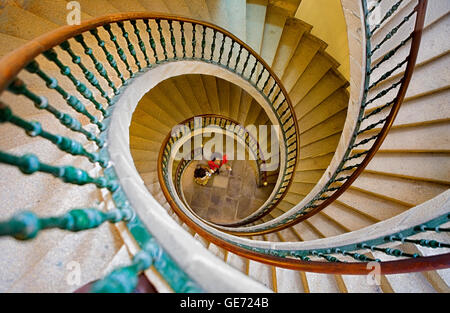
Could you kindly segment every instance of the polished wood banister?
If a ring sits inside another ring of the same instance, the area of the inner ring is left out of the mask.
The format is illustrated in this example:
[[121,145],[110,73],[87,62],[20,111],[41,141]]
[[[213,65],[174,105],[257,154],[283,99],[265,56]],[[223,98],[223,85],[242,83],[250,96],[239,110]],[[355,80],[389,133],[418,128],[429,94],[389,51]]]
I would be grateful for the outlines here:
[[405,97],[415,66],[421,41],[427,5],[427,0],[419,0],[418,5],[413,9],[417,12],[417,16],[413,33],[410,51],[404,77],[391,111],[386,120],[386,122],[381,130],[379,135],[361,163],[344,183],[327,199],[322,202],[315,208],[303,215],[289,222],[273,227],[269,229],[251,232],[239,232],[227,231],[228,233],[243,236],[247,236],[260,235],[279,231],[288,228],[301,222],[309,218],[324,209],[333,202],[347,190],[364,170],[380,148],[390,129],[397,115],[401,105]]
[[[114,14],[91,19],[81,23],[80,25],[67,26],[63,26],[40,36],[34,39],[0,59],[0,94],[4,91],[13,80],[26,65],[42,53],[62,43],[67,40],[85,32],[108,24],[124,21],[147,19],[152,19],[169,20],[188,23],[205,26],[215,30],[230,38],[246,49],[266,70],[273,79],[285,97],[294,125],[296,135],[297,147],[297,154],[293,172],[296,170],[300,153],[300,134],[298,130],[298,123],[292,103],[288,93],[281,81],[264,59],[249,46],[237,37],[228,31],[214,24],[190,18],[158,13],[140,12],[132,12],[126,13]],[[286,191],[278,201],[281,201],[292,183],[292,178],[288,183]],[[268,210],[264,215],[269,214]]]
[[[364,170],[380,148],[389,131],[392,126],[405,97],[409,84],[412,78],[420,46],[425,18],[427,3],[428,0],[419,0],[418,5],[413,9],[417,12],[417,16],[413,33],[411,46],[404,77],[391,111],[387,118],[385,123],[379,135],[361,163],[345,182],[341,185],[339,189],[332,194],[331,197],[325,200],[314,209],[297,219],[277,227],[270,229],[270,231],[262,231],[253,233],[249,233],[249,235],[258,235],[282,230],[290,227],[309,218],[324,209],[346,191]],[[243,235],[242,233],[238,233],[239,235]]]
[[[218,246],[242,257],[270,265],[295,270],[329,274],[360,275],[368,275],[373,269],[368,266],[368,262],[340,263],[335,263],[315,261],[306,261],[290,258],[283,258],[248,250],[237,246],[225,240],[219,238],[204,229],[188,218],[171,197],[166,185],[162,183],[161,188],[168,202],[172,209],[188,226],[202,237]],[[450,263],[450,253],[442,255],[408,259],[403,260],[380,262],[380,274],[394,274],[443,269],[447,268]],[[164,180],[162,172],[158,170],[158,178],[162,181]],[[162,161],[161,153],[158,158],[158,168]]]
[[[367,262],[351,263],[334,263],[314,261],[305,261],[288,258],[283,258],[244,249],[213,235],[185,216],[170,195],[165,184],[161,184],[161,188],[174,212],[191,228],[201,236],[220,247],[243,257],[267,264],[296,270],[332,274],[342,274],[367,275],[372,271]],[[404,77],[391,111],[378,137],[359,167],[353,172],[348,180],[328,199],[321,203],[318,207],[292,222],[270,230],[253,233],[237,233],[241,235],[258,235],[281,230],[298,223],[319,212],[335,200],[352,184],[374,156],[386,137],[398,113],[400,106],[404,99],[414,70],[420,45],[423,29],[427,4],[427,0],[420,0],[415,9],[417,14],[414,31],[412,35],[412,41]],[[440,255],[392,261],[380,262],[380,274],[394,274],[433,270],[448,268],[450,261],[450,253]],[[162,171],[158,170],[159,179],[163,182]],[[162,154],[158,158],[158,167],[160,167]]]
[[[265,68],[281,90],[286,99],[286,102],[294,118],[295,129],[298,130],[298,123],[292,103],[287,91],[281,81],[265,60],[249,46],[237,37],[228,31],[218,26],[211,23],[189,18],[172,15],[144,12],[129,12],[109,15],[91,19],[78,25],[66,25],[44,34],[30,41],[19,48],[14,50],[0,59],[0,95],[23,68],[36,57],[42,53],[62,43],[67,40],[85,32],[104,25],[124,21],[146,19],[157,19],[191,23],[208,27],[213,29],[227,36],[242,46]],[[297,130],[297,143],[301,141]],[[298,152],[297,158],[300,156]]]

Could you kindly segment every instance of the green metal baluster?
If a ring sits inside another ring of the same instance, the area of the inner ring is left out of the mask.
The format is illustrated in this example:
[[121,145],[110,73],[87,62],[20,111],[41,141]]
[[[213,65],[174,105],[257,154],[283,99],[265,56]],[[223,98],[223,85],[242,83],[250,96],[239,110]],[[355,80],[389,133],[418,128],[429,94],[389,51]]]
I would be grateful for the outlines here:
[[[107,101],[110,106],[112,101],[110,97],[109,99],[108,92],[104,91],[95,75],[85,67],[81,60],[81,57],[75,54],[73,50],[72,50],[68,41],[66,41],[60,44],[61,49],[67,52],[71,57],[73,63],[78,65],[78,66],[82,71],[89,83],[99,91],[103,98]],[[113,82],[108,79],[108,84],[113,90],[115,94],[117,91]]]
[[384,96],[389,92],[394,89],[398,86],[403,82],[403,78],[397,82],[393,84],[389,87],[383,90],[373,97],[373,98],[362,105],[363,108],[367,107],[370,104]]
[[390,101],[382,106],[380,107],[379,107],[365,116],[361,119],[361,122],[379,113],[385,109],[391,106],[395,103],[396,99],[395,98],[391,101]]
[[94,284],[91,291],[95,293],[129,293],[133,292],[136,288],[138,284],[138,277],[139,273],[149,268],[153,264],[153,260],[149,254],[145,251],[141,251],[134,256],[131,265],[114,270],[103,279],[99,281]]
[[58,85],[58,81],[54,78],[48,76],[40,69],[39,65],[36,61],[32,61],[26,66],[26,70],[31,73],[35,73],[46,82],[48,89],[55,89],[65,100],[69,106],[70,106],[78,112],[88,117],[91,122],[96,125],[102,131],[106,129],[105,125],[98,121],[96,117],[89,113],[83,104],[79,100],[79,99],[74,96],[69,94],[62,88]]
[[219,62],[217,63],[222,63],[222,59],[225,45],[225,42],[226,38],[224,34],[222,34],[222,41],[219,53]]
[[356,260],[360,261],[369,262],[381,262],[381,260],[379,259],[373,259],[366,256],[362,254],[357,253],[353,253],[343,250],[341,250],[338,248],[334,250],[336,251],[334,252],[339,253],[343,255],[347,255],[351,257]]
[[[102,50],[110,66],[112,67],[123,84],[125,83],[125,80],[122,74],[117,65],[117,63],[114,57],[108,50],[106,47],[106,45],[105,41],[100,38],[98,34],[98,30],[97,29],[93,29],[89,31],[94,37],[96,39],[97,43]],[[106,76],[102,76],[107,80],[109,86],[113,89],[115,94],[117,95],[119,93],[115,85],[111,80],[107,74]],[[83,37],[81,35],[80,37],[75,37],[76,41],[78,39],[80,43],[85,49],[85,51],[88,51],[88,48],[84,41]],[[97,66],[96,62],[99,62],[93,60],[95,65]]]
[[131,25],[133,26],[134,32],[138,40],[138,44],[142,53],[147,64],[147,67],[151,67],[151,64],[148,57],[145,45],[140,35],[140,32],[137,26],[137,21],[135,20],[130,20]]
[[234,72],[236,72],[238,65],[240,61],[241,55],[242,53],[243,47],[241,44],[240,46],[236,60],[234,70]]
[[195,58],[196,50],[196,25],[198,24],[192,23],[192,30],[193,34],[192,41],[192,54],[193,52],[192,58],[196,59]]
[[130,209],[115,209],[107,212],[103,212],[93,208],[86,209],[74,209],[61,216],[53,217],[39,217],[31,212],[24,212],[17,214],[7,221],[0,222],[0,236],[11,236],[19,240],[27,240],[35,238],[41,230],[56,228],[76,232],[96,228],[106,222],[117,223],[122,221],[129,222],[134,214]]
[[72,166],[54,166],[40,162],[40,160],[34,154],[26,154],[22,156],[17,156],[0,151],[0,162],[18,167],[23,174],[31,174],[38,172],[47,173],[59,178],[64,182],[77,185],[93,184],[100,188],[106,188],[111,192],[116,191],[119,186],[117,182],[113,180],[109,180],[105,177],[99,177],[95,178],[90,176],[86,171]]
[[303,261],[310,261],[310,258],[297,251],[292,251],[288,253],[290,254],[289,255],[293,257],[301,259]]
[[367,17],[377,8],[382,1],[383,0],[377,0],[377,1],[371,9],[369,10],[368,11],[365,15]]
[[381,27],[382,24],[397,10],[403,1],[404,0],[400,0],[395,4],[391,7],[391,8],[385,15],[382,19],[370,32],[370,37],[373,36],[374,32]]
[[210,62],[212,62],[214,57],[214,53],[216,45],[216,42],[217,30],[213,29],[213,35],[211,49],[210,58]]
[[369,54],[369,57],[373,56],[373,55],[383,44],[394,36],[404,23],[406,23],[411,17],[413,15],[417,12],[416,11],[412,11],[409,15],[404,18],[401,23],[392,29],[374,48]]
[[168,20],[170,35],[172,50],[174,60],[175,59],[177,59],[176,46],[176,40],[174,34],[173,24],[172,20]]
[[394,72],[398,69],[402,67],[408,60],[408,58],[406,58],[406,59],[399,63],[393,68],[389,71],[384,74],[375,82],[370,86],[369,86],[368,90],[370,90],[371,89],[384,80],[385,80],[390,77],[393,73]]
[[357,132],[357,135],[359,135],[365,132],[374,128],[378,125],[382,124],[382,123],[386,122],[387,118],[383,118],[376,122],[367,126],[366,128],[362,129]]
[[369,152],[369,150],[365,151],[364,151],[360,153],[358,153],[350,157],[345,158],[344,161],[347,161],[358,158],[362,156],[363,156]]
[[142,70],[140,62],[137,57],[137,55],[134,46],[130,41],[128,32],[126,31],[124,26],[124,22],[120,21],[121,22],[117,22],[117,24],[121,30],[122,32],[122,34],[125,39],[126,40],[128,49],[133,58],[134,58],[136,66],[137,66],[139,71],[141,71]]
[[182,47],[183,59],[186,58],[186,42],[184,30],[184,22],[182,21],[178,22],[180,23],[181,43]]
[[255,57],[255,62],[253,67],[250,73],[248,80],[251,81],[256,69],[258,62],[258,61]]
[[87,157],[90,161],[94,163],[98,162],[101,166],[105,168],[109,162],[107,160],[100,157],[98,153],[90,153],[85,150],[82,144],[76,141],[66,137],[52,134],[43,130],[41,124],[38,122],[28,122],[13,114],[9,107],[0,108],[0,123],[4,123],[8,122],[17,126],[25,130],[28,135],[32,137],[38,136],[48,140],[57,146],[61,150],[76,156],[78,155]]
[[266,68],[263,68],[260,73],[255,84],[255,85],[259,85],[258,84],[260,81],[264,72],[266,71]]
[[275,79],[273,85],[269,91],[268,95],[267,96],[269,99],[274,90],[277,85],[277,81],[276,83]]
[[168,60],[168,54],[167,54],[165,38],[164,38],[161,25],[161,21],[160,19],[156,19],[156,23],[157,23],[160,40],[161,45],[163,49],[163,52],[165,60]]
[[314,250],[311,254],[317,256],[321,258],[323,258],[330,262],[341,262],[340,260],[335,257],[328,255],[326,255],[320,252],[318,252]]
[[[414,231],[423,231],[421,232],[428,231],[433,231],[438,233],[441,232],[450,232],[450,228],[442,228],[438,226],[433,228],[429,227],[428,227],[425,225],[422,225],[415,227]],[[450,216],[449,214],[449,218],[450,220]]]
[[398,249],[386,248],[380,248],[372,245],[362,244],[358,244],[358,246],[364,249],[369,249],[372,251],[379,251],[384,253],[388,255],[399,257],[404,256],[406,257],[417,258],[421,256],[417,253],[413,254],[406,253]]
[[268,76],[266,80],[263,85],[262,90],[264,91],[266,88],[271,77],[269,72],[268,75]]
[[130,75],[131,78],[132,76],[133,78],[134,74],[128,62],[126,55],[123,50],[120,46],[117,41],[117,36],[114,35],[111,28],[111,24],[107,24],[102,27],[108,32],[111,41],[112,41],[116,48],[118,54],[120,58],[126,67],[126,68]]
[[227,60],[226,67],[229,68],[229,66],[231,59],[232,55],[235,42],[234,40],[230,38],[231,40],[230,50],[229,51]]
[[404,243],[412,243],[416,245],[418,245],[429,248],[450,248],[450,244],[439,242],[435,240],[431,240],[421,239],[416,240],[404,238],[403,237],[389,236],[387,240],[392,241],[390,242],[396,241]]
[[[96,108],[96,109],[100,111],[104,117],[108,117],[108,113],[102,106],[94,97],[92,91],[88,88],[75,77],[71,72],[70,68],[62,63],[59,59],[57,53],[52,49],[44,52],[43,54],[46,58],[56,64],[61,71],[61,74],[67,77],[73,84],[76,88],[79,93],[86,99],[92,102]],[[99,72],[105,74],[106,72],[101,64],[98,61],[96,66]],[[92,55],[92,51],[90,48],[86,53]],[[92,56],[94,59],[96,58]]]
[[153,52],[154,57],[155,59],[155,63],[158,63],[159,61],[156,49],[156,45],[153,37],[151,32],[151,28],[149,24],[149,20],[144,20],[144,24],[146,25],[146,29],[147,33],[148,33],[150,46]]
[[373,73],[373,71],[377,69],[382,64],[388,60],[393,56],[394,56],[397,51],[402,47],[412,38],[412,34],[410,34],[405,40],[401,41],[401,43],[384,55],[384,56],[376,65],[372,67],[368,73],[369,75]]
[[203,24],[202,27],[202,33],[201,50],[201,58],[204,59],[205,59],[204,54],[205,56],[206,39],[206,28]]
[[105,141],[95,136],[95,134],[84,129],[79,121],[68,114],[61,112],[52,106],[48,103],[48,99],[42,96],[38,96],[29,90],[26,86],[24,82],[18,79],[16,79],[8,86],[8,90],[15,94],[22,95],[24,96],[33,102],[36,108],[47,111],[57,118],[60,122],[60,123],[73,131],[82,133],[88,140],[96,142],[99,147],[103,147]]

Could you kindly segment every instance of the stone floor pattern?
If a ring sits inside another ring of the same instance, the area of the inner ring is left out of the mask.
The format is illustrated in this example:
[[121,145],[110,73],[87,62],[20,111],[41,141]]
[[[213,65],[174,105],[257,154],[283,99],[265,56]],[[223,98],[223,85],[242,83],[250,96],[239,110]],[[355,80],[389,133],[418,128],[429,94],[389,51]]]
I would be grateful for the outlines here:
[[219,175],[213,175],[207,184],[203,186],[196,184],[193,180],[193,173],[198,163],[206,164],[204,161],[193,161],[185,171],[182,180],[183,191],[188,205],[201,217],[209,221],[216,223],[232,223],[248,216],[260,207],[269,197],[273,189],[273,185],[269,184],[269,186],[258,188],[256,180],[254,167],[249,163],[255,161],[237,160],[229,161],[232,168],[231,174],[223,166]]

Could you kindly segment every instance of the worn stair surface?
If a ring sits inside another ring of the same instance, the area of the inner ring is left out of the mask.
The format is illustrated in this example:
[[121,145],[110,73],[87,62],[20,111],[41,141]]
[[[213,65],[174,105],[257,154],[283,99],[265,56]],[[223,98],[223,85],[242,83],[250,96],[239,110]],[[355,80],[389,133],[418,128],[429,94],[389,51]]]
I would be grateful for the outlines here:
[[[308,220],[284,230],[251,239],[269,241],[305,241],[334,236],[359,229],[390,218],[430,199],[447,190],[450,183],[450,171],[443,171],[448,165],[450,147],[449,66],[450,4],[446,1],[429,1],[423,37],[415,72],[403,104],[390,132],[378,153],[355,183],[334,203]],[[339,141],[346,117],[349,96],[348,83],[339,72],[339,64],[325,51],[327,44],[311,34],[312,26],[294,17],[300,1],[242,0],[134,0],[130,1],[102,0],[80,0],[83,21],[103,15],[134,11],[150,11],[191,17],[221,26],[245,42],[264,58],[284,84],[292,101],[300,130],[300,156],[293,183],[284,199],[264,221],[278,216],[291,209],[311,191],[330,163]],[[196,234],[173,213],[159,186],[156,163],[161,143],[174,125],[196,115],[210,113],[226,115],[245,125],[270,123],[263,109],[242,89],[217,77],[202,75],[182,75],[163,82],[144,96],[135,113],[130,130],[130,146],[136,165],[150,192],[190,234],[219,258],[277,292],[449,292],[450,270],[382,276],[380,285],[369,285],[365,276],[331,275],[295,271],[271,266],[241,257],[220,248]],[[109,224],[94,230],[70,234],[55,230],[45,232],[30,242],[23,243],[10,239],[1,239],[0,292],[70,292],[81,286],[68,283],[71,261],[81,265],[81,285],[101,277],[117,264],[126,264],[130,257],[116,228]],[[44,215],[61,214],[74,207],[87,207],[103,200],[99,190],[91,187],[71,187],[41,174],[26,177],[16,169],[0,165],[2,176],[0,180],[2,219],[24,209]],[[31,40],[66,23],[67,12],[65,0],[36,0],[32,1],[8,1],[0,10],[0,57]],[[74,164],[88,171],[99,171],[88,162],[75,162],[71,156],[55,153],[51,145],[17,132],[15,127],[3,127],[0,149],[10,153],[36,153],[42,160],[59,165]],[[48,129],[63,135],[73,133],[53,123],[30,103],[28,107],[18,107],[17,115],[41,122]],[[399,23],[401,9],[374,35],[381,40],[388,29]],[[28,88],[36,92],[45,88],[45,83],[28,73],[22,73],[27,76]],[[49,96],[49,102],[64,111],[67,107],[56,92]],[[50,75],[59,71],[53,64],[42,60],[43,69]],[[66,80],[60,84],[71,93],[76,94],[76,88]],[[93,144],[78,134],[77,139],[91,149]],[[380,104],[375,102],[366,109],[373,112]],[[83,49],[74,46],[74,51],[82,55]],[[418,253],[427,255],[431,252],[422,248]],[[70,58],[61,55],[62,60],[70,63]],[[0,97],[8,104],[9,95]],[[94,72],[93,63],[87,67]],[[375,54],[374,63],[381,54]]]

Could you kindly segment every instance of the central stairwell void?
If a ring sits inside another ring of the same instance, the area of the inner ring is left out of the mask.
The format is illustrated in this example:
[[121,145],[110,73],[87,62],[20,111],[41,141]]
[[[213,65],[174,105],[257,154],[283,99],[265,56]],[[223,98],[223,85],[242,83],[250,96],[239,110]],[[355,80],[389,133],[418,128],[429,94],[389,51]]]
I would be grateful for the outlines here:
[[[63,27],[66,0],[51,1],[54,15],[43,9],[48,1],[7,2],[0,15],[15,22],[0,24],[0,40],[12,46],[0,49],[0,173],[0,203],[3,210],[0,216],[0,292],[73,292],[80,288],[94,292],[134,292],[145,275],[147,290],[169,292],[449,292],[450,242],[449,142],[448,77],[448,46],[436,44],[448,31],[450,6],[446,2],[419,0],[341,0],[347,28],[350,76],[341,75],[338,62],[327,51],[327,44],[314,34],[314,27],[295,17],[302,8],[300,1],[229,0],[187,1],[80,1],[83,18],[81,25]],[[192,174],[196,164],[205,163],[225,145],[233,171],[214,175],[206,187],[193,184]],[[78,282],[68,278],[68,273],[79,268],[83,272]],[[42,28],[22,31],[28,20]],[[238,150],[243,152],[244,160],[234,160]],[[212,148],[212,137],[224,139]]]

